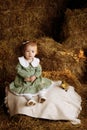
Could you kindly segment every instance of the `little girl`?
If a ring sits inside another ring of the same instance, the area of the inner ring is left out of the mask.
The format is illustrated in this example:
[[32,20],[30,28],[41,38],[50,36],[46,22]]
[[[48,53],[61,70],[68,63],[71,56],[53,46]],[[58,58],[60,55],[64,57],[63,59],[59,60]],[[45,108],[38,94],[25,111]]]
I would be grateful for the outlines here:
[[10,91],[17,95],[21,95],[25,97],[27,100],[26,106],[27,105],[35,105],[36,103],[37,102],[33,99],[33,95],[34,96],[38,95],[39,99],[39,103],[43,103],[46,99],[45,95],[48,87],[51,86],[52,82],[50,79],[44,78],[43,78],[41,74],[42,74],[42,69],[40,64],[40,60],[34,56],[37,54],[37,46],[36,42],[32,42],[26,41],[27,42],[23,42],[23,56],[18,58],[19,62],[16,68],[17,72],[16,78],[15,79],[10,85]]

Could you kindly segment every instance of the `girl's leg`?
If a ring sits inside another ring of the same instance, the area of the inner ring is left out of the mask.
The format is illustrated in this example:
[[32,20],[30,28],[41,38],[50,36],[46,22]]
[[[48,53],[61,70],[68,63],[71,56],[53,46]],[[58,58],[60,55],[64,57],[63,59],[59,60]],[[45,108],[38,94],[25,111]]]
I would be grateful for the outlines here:
[[45,95],[46,95],[47,90],[45,89],[41,91],[40,90],[38,97],[39,95],[39,103],[44,103],[42,102],[46,101],[46,99],[47,99]]
[[32,95],[30,94],[23,94],[23,95],[27,101],[31,99],[32,99]]
[[25,97],[27,101],[26,105],[29,106],[36,105],[36,102],[33,98],[32,94],[24,94],[23,96]]

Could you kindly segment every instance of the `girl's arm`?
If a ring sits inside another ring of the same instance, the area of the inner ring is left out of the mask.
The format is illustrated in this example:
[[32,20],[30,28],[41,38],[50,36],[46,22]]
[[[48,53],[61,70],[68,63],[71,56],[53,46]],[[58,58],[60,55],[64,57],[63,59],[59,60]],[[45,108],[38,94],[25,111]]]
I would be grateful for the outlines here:
[[29,72],[28,72],[25,70],[23,68],[19,63],[16,68],[17,72],[17,74],[21,76],[23,78],[25,78],[30,77]]
[[36,66],[35,74],[34,74],[38,79],[39,75],[40,77],[42,73],[42,68],[40,64],[39,64],[37,68]]

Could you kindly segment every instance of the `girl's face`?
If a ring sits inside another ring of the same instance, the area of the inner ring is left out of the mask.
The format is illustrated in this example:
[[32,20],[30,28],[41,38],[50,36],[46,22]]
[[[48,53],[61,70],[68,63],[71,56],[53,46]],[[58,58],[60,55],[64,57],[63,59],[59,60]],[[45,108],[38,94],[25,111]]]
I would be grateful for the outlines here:
[[37,46],[33,46],[29,45],[25,47],[24,55],[27,60],[33,60],[33,59],[35,56],[37,52]]

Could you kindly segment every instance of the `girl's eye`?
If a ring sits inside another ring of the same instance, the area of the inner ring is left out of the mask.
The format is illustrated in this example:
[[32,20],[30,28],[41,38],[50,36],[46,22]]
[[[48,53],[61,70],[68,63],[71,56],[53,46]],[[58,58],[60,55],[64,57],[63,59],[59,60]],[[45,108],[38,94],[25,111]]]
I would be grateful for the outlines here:
[[34,53],[34,51],[31,52]]

